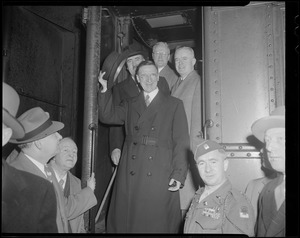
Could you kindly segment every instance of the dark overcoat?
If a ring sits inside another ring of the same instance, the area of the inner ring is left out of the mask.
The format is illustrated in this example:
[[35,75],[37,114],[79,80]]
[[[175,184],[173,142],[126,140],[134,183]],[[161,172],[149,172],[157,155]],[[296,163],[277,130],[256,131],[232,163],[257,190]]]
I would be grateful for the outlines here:
[[6,233],[57,233],[58,231],[56,223],[56,199],[54,189],[51,183],[44,179],[27,172],[18,170],[10,166],[2,158],[2,219],[1,232]]
[[[112,90],[113,90],[113,101],[115,105],[120,105],[121,101],[132,97],[138,96],[140,92],[139,86],[137,85],[131,76],[129,74],[128,78],[121,82],[115,85]],[[110,129],[109,135],[110,154],[114,149],[119,148],[121,151],[124,141],[125,135],[123,126],[111,126]],[[166,80],[164,77],[159,77],[158,85],[157,85],[160,91],[166,94],[170,94],[170,89]]]
[[[56,216],[57,214],[56,221],[59,234],[60,233],[67,233],[71,232],[68,227],[68,221],[77,217],[82,214],[90,208],[90,203],[94,204],[97,202],[92,189],[88,187],[83,188],[80,192],[75,195],[72,195],[66,198],[63,193],[62,189],[57,180],[53,170],[50,165],[48,167],[51,172],[51,182],[53,186],[55,193],[56,197],[57,209]],[[15,160],[12,161],[11,166],[17,169],[25,171],[41,177],[42,178],[47,179],[41,170],[33,163],[29,160],[25,154],[21,151]]]
[[109,89],[106,93],[99,93],[99,118],[104,123],[113,123],[120,124],[125,123],[126,135],[123,151],[119,164],[108,214],[107,227],[107,233],[175,233],[179,231],[181,216],[179,196],[179,191],[174,192],[168,191],[170,179],[174,179],[179,181],[184,184],[187,171],[187,154],[189,147],[189,138],[187,121],[182,101],[168,95],[159,92],[148,107],[146,107],[143,92],[136,97],[131,98],[125,101],[119,106],[113,107],[111,93]]
[[279,176],[272,180],[267,184],[266,184],[261,193],[259,197],[258,204],[258,214],[256,226],[256,236],[261,237],[283,237],[286,235],[285,222],[286,217],[285,216],[285,199],[280,207],[278,211],[277,210],[275,198],[275,188],[283,181],[283,176]]

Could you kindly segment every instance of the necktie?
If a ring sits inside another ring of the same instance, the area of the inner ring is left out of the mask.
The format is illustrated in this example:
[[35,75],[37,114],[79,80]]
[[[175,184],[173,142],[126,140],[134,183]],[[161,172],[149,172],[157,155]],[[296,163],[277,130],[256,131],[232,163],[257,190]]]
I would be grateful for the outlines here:
[[146,106],[148,107],[150,103],[150,96],[148,95],[146,95],[145,100]]
[[48,180],[52,183],[52,174],[50,170],[46,164],[44,167],[44,169],[45,173]]
[[64,190],[63,186],[64,182],[64,180],[62,179],[60,179],[59,183],[62,189]]

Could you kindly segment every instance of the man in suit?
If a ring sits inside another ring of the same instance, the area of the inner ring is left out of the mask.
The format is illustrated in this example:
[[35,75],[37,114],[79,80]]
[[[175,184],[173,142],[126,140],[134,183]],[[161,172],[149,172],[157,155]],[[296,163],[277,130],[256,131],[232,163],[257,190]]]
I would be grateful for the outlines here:
[[122,156],[119,163],[107,219],[107,233],[178,233],[181,220],[179,194],[179,189],[184,184],[187,168],[187,154],[189,147],[188,127],[182,101],[163,93],[157,86],[159,80],[158,69],[152,61],[144,61],[137,67],[137,79],[144,90],[137,96],[125,100],[118,106],[114,106],[112,102],[111,90],[107,90],[107,81],[103,80],[104,73],[100,72],[99,79],[102,89],[98,96],[99,110],[99,117],[101,122],[109,124],[125,124],[126,136]]
[[[174,57],[176,69],[180,76],[175,84],[172,89],[171,95],[182,100],[184,105],[185,110],[188,122],[190,141],[191,145],[190,146],[192,152],[195,151],[195,144],[196,145],[203,141],[202,136],[201,92],[201,82],[200,77],[194,69],[194,67],[196,60],[194,56],[194,52],[192,48],[183,46],[176,49]],[[182,214],[184,218],[184,216],[196,191],[198,188],[199,180],[199,176],[196,168],[193,162],[193,155],[191,151],[189,160],[190,164],[190,168],[188,172],[186,181],[185,186],[180,192]]]
[[[49,164],[53,169],[55,173],[56,178],[60,185],[65,197],[69,197],[71,195],[75,195],[81,192],[81,180],[74,176],[70,171],[75,165],[77,161],[77,154],[78,150],[77,146],[74,141],[70,138],[66,137],[61,140],[59,144],[59,153],[56,154],[54,158],[50,160]],[[68,221],[69,225],[69,230],[73,233],[86,233],[84,226],[83,213],[97,204],[97,200],[94,194],[91,194],[91,196],[86,196],[81,202],[85,205],[86,209],[82,210],[82,214],[75,218]],[[88,185],[93,192],[95,188],[95,181],[92,179]],[[94,172],[91,176],[94,177]]]
[[261,149],[262,163],[261,169],[264,171],[265,175],[264,177],[259,178],[251,180],[247,185],[245,192],[246,195],[250,200],[254,209],[255,222],[257,220],[258,200],[260,194],[262,190],[266,184],[277,176],[277,171],[273,170],[269,162],[266,157],[267,157],[265,150],[266,149]]
[[58,132],[60,130],[64,127],[64,124],[60,122],[51,120],[48,113],[38,106],[23,113],[18,119],[24,128],[25,130],[25,134],[24,138],[11,140],[10,142],[18,145],[21,151],[14,161],[10,164],[17,169],[25,171],[51,181],[55,191],[57,206],[57,214],[56,221],[59,234],[60,233],[66,233],[70,232],[68,226],[68,220],[75,218],[83,212],[86,208],[82,201],[87,197],[92,195],[93,193],[92,189],[88,188],[83,189],[79,195],[65,198],[63,193],[51,167],[47,165],[48,161],[59,152],[58,144],[62,137]]
[[285,222],[285,106],[280,106],[273,111],[270,116],[267,116],[259,119],[253,123],[251,129],[254,136],[260,141],[265,143],[265,147],[269,161],[273,169],[277,171],[277,177],[273,179],[264,186],[259,196],[258,203],[258,214],[256,226],[256,236],[263,237],[281,237],[286,235]]
[[[2,157],[2,218],[1,233],[58,233],[56,222],[56,199],[54,189],[50,182],[30,173],[18,170],[8,165],[6,161]],[[21,124],[15,117],[18,110],[20,100],[16,91],[6,83],[3,83],[3,112],[2,147],[11,139],[19,139],[25,136],[25,132],[23,127]]]
[[[113,88],[113,101],[115,105],[119,105],[122,100],[139,95],[139,92],[142,90],[141,87],[137,81],[135,75],[137,66],[143,61],[144,61],[147,56],[146,52],[143,51],[132,46],[125,51],[123,53],[120,58],[125,57],[126,61],[127,69],[130,75],[125,80],[117,84]],[[124,127],[122,126],[111,126],[110,128],[109,139],[111,158],[114,164],[117,166],[120,158],[125,136]],[[165,78],[160,77],[158,84],[158,88],[165,93],[170,94],[170,90],[167,82]]]
[[152,51],[152,57],[154,62],[158,68],[159,74],[160,76],[165,78],[167,81],[170,89],[172,89],[173,85],[175,84],[178,78],[178,75],[169,67],[168,62],[170,58],[170,50],[168,44],[164,42],[158,42],[153,46]]

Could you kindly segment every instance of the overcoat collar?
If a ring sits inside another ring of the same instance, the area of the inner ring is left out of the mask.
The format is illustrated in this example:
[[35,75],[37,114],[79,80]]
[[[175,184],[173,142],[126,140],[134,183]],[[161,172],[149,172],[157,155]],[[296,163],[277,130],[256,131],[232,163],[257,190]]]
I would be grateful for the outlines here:
[[138,124],[141,123],[147,119],[147,118],[152,117],[155,115],[162,105],[164,100],[166,96],[159,90],[157,94],[152,101],[148,107],[146,106],[143,92],[142,92],[137,96],[139,97],[134,98],[132,105],[132,110],[139,114],[140,117],[138,121]]

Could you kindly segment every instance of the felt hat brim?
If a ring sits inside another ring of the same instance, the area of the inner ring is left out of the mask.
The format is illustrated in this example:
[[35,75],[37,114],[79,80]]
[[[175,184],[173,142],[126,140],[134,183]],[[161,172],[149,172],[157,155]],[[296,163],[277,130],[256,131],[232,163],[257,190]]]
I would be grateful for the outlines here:
[[22,138],[25,134],[24,128],[23,127],[19,121],[6,110],[3,107],[3,115],[2,113],[3,122],[6,126],[12,129],[12,134],[11,139],[17,139]]
[[285,128],[285,117],[280,115],[277,116],[273,115],[275,116],[270,116],[264,117],[254,122],[251,128],[253,135],[262,142],[264,142],[264,139],[265,133],[268,129],[275,128]]
[[107,56],[103,63],[101,71],[104,72],[106,72],[102,79],[104,79],[108,81],[108,88],[111,88],[119,74],[125,63],[126,59],[125,59],[118,53],[114,51]]
[[10,139],[12,140],[8,141],[14,144],[20,144],[27,143],[41,139],[46,137],[60,130],[64,127],[64,124],[60,122],[56,121],[52,121],[52,124],[46,129],[42,131],[34,136],[29,138],[30,139],[26,139],[26,133],[24,137],[25,138],[17,139]]

